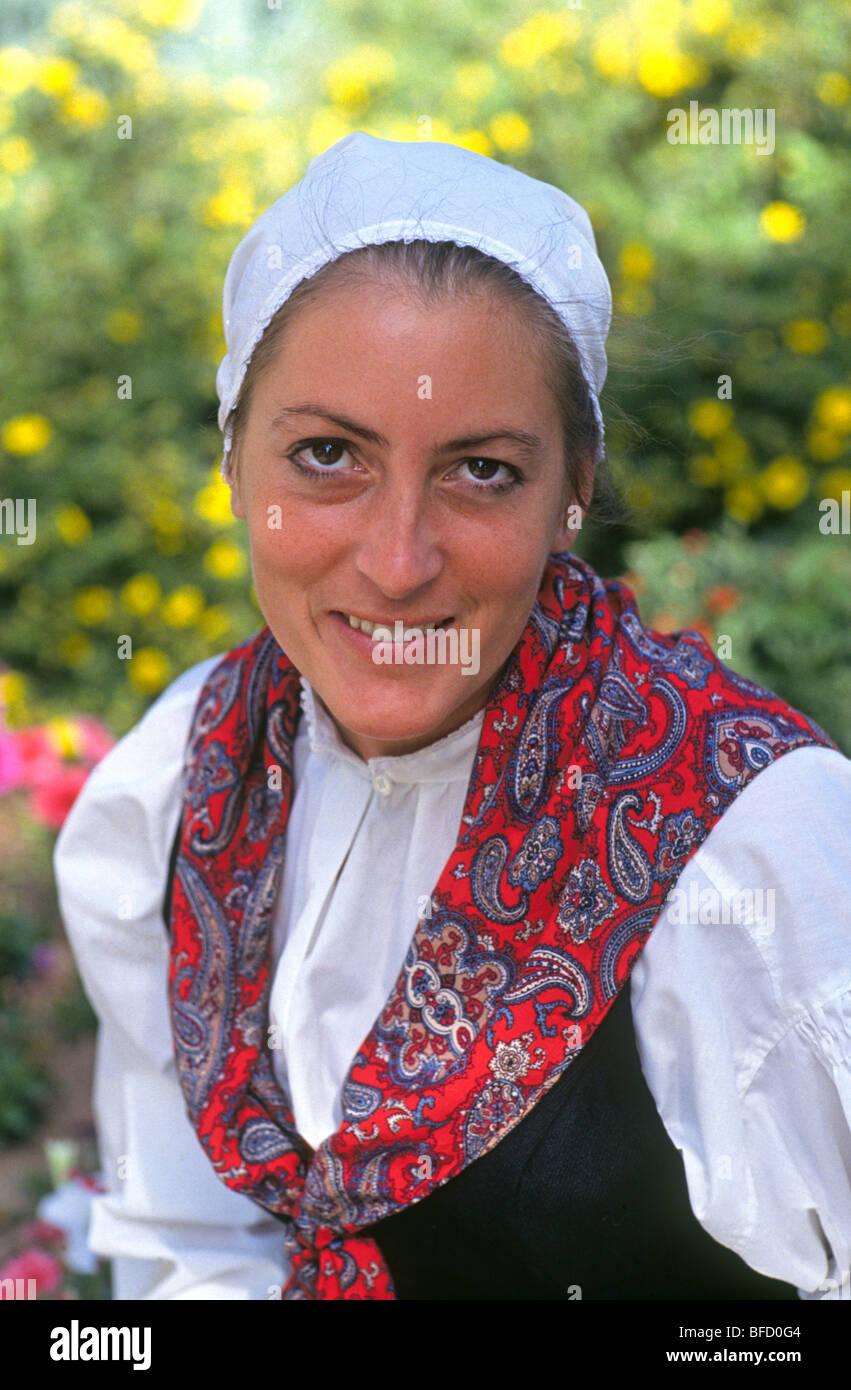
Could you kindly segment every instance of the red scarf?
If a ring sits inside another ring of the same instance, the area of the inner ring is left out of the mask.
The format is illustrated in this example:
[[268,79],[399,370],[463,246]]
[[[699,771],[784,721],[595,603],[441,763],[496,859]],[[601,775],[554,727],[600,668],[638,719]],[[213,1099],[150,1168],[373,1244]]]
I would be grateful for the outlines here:
[[[173,888],[169,985],[177,1068],[192,1122],[220,1180],[286,1220],[291,1272],[284,1298],[393,1299],[393,1282],[376,1242],[358,1232],[443,1184],[497,1144],[554,1085],[598,1027],[627,978],[681,870],[744,785],[777,757],[804,745],[836,746],[821,729],[773,694],[728,670],[693,630],[663,637],[642,627],[632,593],[621,582],[603,582],[585,562],[563,554],[550,560],[529,621],[487,703],[457,841],[433,892],[434,915],[413,925],[410,949],[392,993],[350,1066],[343,1090],[343,1123],[314,1152],[296,1130],[289,1099],[276,1081],[267,1044],[271,922],[284,856],[284,836],[292,795],[292,746],[300,711],[298,673],[267,628],[220,660],[200,692],[187,745],[185,805]],[[280,767],[281,791],[267,772]]]

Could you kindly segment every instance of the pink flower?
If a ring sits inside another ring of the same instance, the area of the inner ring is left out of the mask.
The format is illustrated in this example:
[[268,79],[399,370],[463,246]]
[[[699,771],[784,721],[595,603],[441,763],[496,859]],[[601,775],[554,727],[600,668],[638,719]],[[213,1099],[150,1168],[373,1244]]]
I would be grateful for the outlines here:
[[17,731],[15,735],[17,746],[23,765],[23,782],[29,786],[51,776],[53,771],[61,762],[44,728],[37,726]]
[[81,765],[70,764],[64,765],[60,762],[54,765],[49,777],[39,780],[33,784],[30,799],[30,811],[38,819],[53,829],[60,829],[91,770]]
[[96,765],[115,744],[115,740],[107,728],[97,720],[87,716],[82,716],[75,719],[76,726],[81,736],[82,744],[82,757],[90,767]]
[[36,1283],[37,1296],[54,1292],[62,1284],[63,1270],[60,1261],[54,1256],[36,1247],[29,1247],[5,1263],[0,1270],[0,1280],[7,1279],[26,1281],[32,1279]]
[[24,772],[23,763],[15,734],[4,730],[0,730],[0,794],[20,786],[24,779]]

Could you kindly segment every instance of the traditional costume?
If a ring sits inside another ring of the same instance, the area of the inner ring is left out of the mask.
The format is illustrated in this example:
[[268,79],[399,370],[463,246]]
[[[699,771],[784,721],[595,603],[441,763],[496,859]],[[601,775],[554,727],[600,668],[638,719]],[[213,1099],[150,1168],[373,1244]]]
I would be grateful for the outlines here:
[[[178,811],[156,836],[157,893],[146,895],[146,920],[161,910],[168,928],[168,1015],[180,1092],[207,1165],[231,1193],[278,1221],[284,1298],[781,1298],[815,1290],[851,1246],[847,1117],[837,1116],[836,1095],[851,1107],[847,1019],[851,1014],[851,973],[838,929],[817,978],[793,989],[792,1018],[776,996],[789,960],[771,955],[794,931],[794,902],[778,937],[771,910],[724,918],[723,891],[717,893],[716,950],[733,960],[750,943],[755,1000],[772,998],[756,1033],[735,995],[720,1000],[717,1053],[682,1057],[683,1094],[661,1096],[677,1068],[653,1065],[656,1049],[687,1047],[689,1009],[670,1038],[656,1020],[637,1032],[630,982],[662,921],[674,928],[673,901],[700,855],[733,865],[735,808],[794,759],[841,804],[851,804],[850,766],[826,733],[778,697],[727,669],[695,631],[665,636],[643,627],[631,592],[567,553],[551,557],[527,625],[483,710],[461,728],[418,754],[371,760],[358,771],[376,802],[413,768],[412,784],[435,757],[455,789],[422,820],[402,817],[392,852],[376,856],[368,895],[362,837],[359,879],[346,885],[347,849],[332,877],[315,854],[367,833],[363,807],[348,828],[347,760],[328,714],[267,628],[194,676]],[[515,267],[557,310],[573,333],[597,413],[611,300],[586,213],[561,191],[457,147],[384,142],[357,133],[313,161],[304,180],[260,218],[236,251],[224,286],[227,353],[217,376],[227,457],[228,418],[253,350],[271,316],[301,279],[357,244],[424,237],[475,246]],[[787,1248],[758,1226],[747,1140],[735,1144],[736,1108],[775,1048],[803,1024],[837,1064],[828,1122],[837,1140],[830,1202],[817,1198],[831,1233],[813,1244],[807,1157],[782,1178],[795,1205]],[[56,864],[66,921],[96,1008],[100,991],[75,897],[73,860],[86,839],[110,773],[97,770],[60,837]],[[716,1131],[729,1137],[729,1175],[708,1177],[676,1141],[679,1121],[691,1109],[711,1131],[716,1068]],[[333,749],[331,828],[317,817],[317,760]],[[704,951],[699,916],[691,909],[679,949]],[[729,1231],[706,1212],[724,1208],[723,1183],[729,1182]],[[337,914],[336,952],[323,951],[322,933]],[[745,893],[774,886],[745,878]],[[330,1015],[345,1000],[339,1035]]]

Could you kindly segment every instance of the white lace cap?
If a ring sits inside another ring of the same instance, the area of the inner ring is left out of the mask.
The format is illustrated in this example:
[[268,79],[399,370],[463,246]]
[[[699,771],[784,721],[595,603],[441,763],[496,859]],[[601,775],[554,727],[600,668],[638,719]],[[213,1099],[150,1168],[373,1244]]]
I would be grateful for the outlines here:
[[562,190],[485,156],[455,145],[425,141],[397,142],[354,131],[312,160],[303,177],[259,217],[233,252],[224,283],[223,314],[226,351],[217,371],[218,421],[224,435],[223,476],[230,447],[229,414],[235,404],[250,358],[268,323],[299,282],[345,252],[367,245],[399,240],[450,241],[475,248],[509,265],[556,310],[575,342],[601,433],[595,464],[603,457],[603,423],[598,400],[607,372],[605,345],[611,318],[612,300],[609,280],[597,253],[591,222],[584,208]]

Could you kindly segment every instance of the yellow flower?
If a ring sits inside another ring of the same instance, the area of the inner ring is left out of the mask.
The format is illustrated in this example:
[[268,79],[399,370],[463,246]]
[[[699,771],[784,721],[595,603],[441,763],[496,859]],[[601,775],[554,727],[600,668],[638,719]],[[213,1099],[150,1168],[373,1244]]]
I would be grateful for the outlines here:
[[643,87],[652,94],[661,97],[671,96],[685,86],[698,84],[705,76],[705,67],[691,56],[672,49],[666,41],[658,47],[643,46],[638,61],[638,77]]
[[28,456],[41,451],[49,444],[53,436],[53,427],[45,417],[34,414],[28,414],[11,418],[2,427],[2,444],[6,452],[21,456]]
[[19,672],[8,670],[0,673],[0,711],[4,713],[7,722],[14,722],[17,715],[25,710],[27,695],[27,685],[25,677]]
[[160,497],[151,507],[149,515],[151,523],[156,531],[165,536],[178,536],[183,530],[183,514],[177,503],[167,497]]
[[243,550],[231,541],[222,539],[215,542],[208,548],[203,557],[203,564],[208,573],[217,578],[226,580],[238,578],[246,571],[247,563]]
[[139,16],[151,27],[186,30],[195,26],[200,18],[203,10],[204,0],[137,0]]
[[47,738],[56,754],[63,758],[72,758],[78,756],[82,750],[82,742],[81,731],[73,720],[61,717],[56,717],[48,720],[44,727]]
[[40,66],[35,79],[35,86],[46,95],[55,96],[62,96],[67,94],[71,89],[79,71],[77,65],[71,60],[60,56],[45,60]]
[[798,505],[808,491],[809,481],[807,471],[798,459],[792,456],[783,455],[773,460],[761,473],[758,480],[762,494],[768,503],[778,509],[789,509]]
[[772,240],[782,243],[792,242],[800,238],[806,226],[806,220],[801,210],[783,201],[775,201],[763,208],[760,218],[760,225],[764,233]]
[[815,428],[810,431],[807,441],[807,451],[812,458],[820,462],[829,462],[839,456],[844,450],[846,446],[845,441],[831,429],[825,428]]
[[139,315],[131,310],[117,310],[109,315],[106,324],[106,332],[111,340],[119,344],[125,344],[138,340],[141,330],[141,320]]
[[342,106],[362,106],[368,101],[372,87],[388,84],[395,77],[396,65],[394,57],[388,49],[374,44],[361,44],[329,66],[324,73],[324,82],[332,103]]
[[726,49],[729,54],[736,56],[752,57],[757,55],[761,50],[765,37],[765,28],[756,21],[735,24],[726,35]]
[[616,293],[616,307],[621,311],[634,315],[641,315],[649,313],[653,310],[655,303],[655,297],[652,290],[648,286],[635,282],[630,282],[621,286]]
[[730,427],[733,416],[732,407],[726,402],[713,398],[701,398],[691,403],[688,413],[688,419],[691,426],[701,437],[709,439],[717,437]]
[[216,525],[229,525],[234,523],[235,519],[230,505],[231,491],[227,484],[219,477],[216,481],[211,483],[200,490],[195,497],[195,511],[204,519]]
[[755,520],[760,516],[764,508],[760,493],[753,482],[742,481],[727,489],[724,500],[727,513],[735,519],[745,523]]
[[270,93],[268,84],[260,78],[247,76],[239,76],[231,79],[224,84],[223,93],[225,101],[232,109],[242,113],[254,113],[267,104]]
[[70,504],[59,511],[56,516],[56,527],[62,539],[69,545],[81,545],[91,536],[92,528],[90,520],[80,507],[75,504]]
[[[314,157],[351,132],[352,128],[342,115],[340,110],[336,106],[321,107],[311,114],[305,139],[306,148],[311,157]],[[366,133],[371,133],[362,122],[358,127]],[[406,126],[406,139],[412,138],[410,131]]]
[[207,226],[247,226],[254,220],[254,193],[246,178],[233,176],[219,192],[206,202],[203,213],[203,219]]
[[141,692],[147,694],[155,694],[165,686],[171,671],[171,665],[165,653],[154,647],[144,647],[134,654],[128,663],[128,675],[133,685]]
[[491,156],[493,151],[492,143],[484,131],[476,129],[469,129],[459,133],[454,142],[476,153]]
[[220,605],[214,605],[204,610],[198,621],[198,628],[204,638],[209,641],[214,642],[224,637],[230,630],[232,625],[230,617],[226,609]]
[[504,111],[494,116],[489,123],[489,130],[495,144],[503,151],[514,153],[525,150],[531,142],[531,130],[527,122],[519,113],[512,111]]
[[634,38],[629,22],[623,15],[613,15],[599,24],[592,50],[592,61],[599,72],[605,77],[612,79],[624,79],[631,73]]
[[816,82],[816,94],[823,103],[831,105],[841,105],[848,101],[851,90],[851,84],[843,73],[836,71],[829,71],[820,75]]
[[177,628],[189,627],[198,618],[204,607],[204,597],[202,591],[195,585],[186,585],[173,591],[163,602],[161,611],[164,621],[170,626]]
[[687,18],[692,27],[701,33],[712,34],[719,32],[731,18],[731,6],[728,0],[693,0],[687,11]]
[[144,616],[153,610],[161,597],[161,586],[154,576],[147,573],[141,573],[132,577],[123,587],[120,595],[122,604],[127,611],[136,616]]
[[851,388],[837,385],[826,388],[820,393],[816,400],[814,408],[814,416],[818,423],[826,427],[843,433],[851,431]]
[[11,97],[19,95],[33,84],[37,68],[36,60],[28,50],[19,46],[8,46],[0,49],[0,87],[6,96]]
[[834,469],[822,477],[820,481],[819,488],[821,495],[841,501],[842,493],[851,491],[851,469],[846,468]]
[[87,86],[79,86],[62,100],[61,112],[66,121],[72,122],[87,130],[103,123],[109,114],[109,103],[101,92]]
[[716,440],[715,453],[722,470],[722,475],[725,481],[731,481],[740,474],[751,460],[752,454],[748,441],[734,429],[728,429]]
[[0,169],[11,174],[16,174],[22,172],[29,167],[33,159],[32,147],[27,140],[19,136],[11,136],[0,142]]
[[73,610],[77,620],[86,625],[95,625],[105,620],[111,613],[113,609],[113,597],[110,591],[104,586],[91,586],[78,592],[75,596],[73,602]]
[[540,11],[530,17],[518,28],[504,35],[499,45],[499,58],[507,66],[523,69],[529,68],[546,55],[554,51],[564,44],[575,42],[581,34],[581,22],[576,14],[550,11]]
[[626,276],[638,280],[643,280],[651,277],[654,269],[654,257],[649,247],[639,242],[630,242],[625,245],[621,252],[619,262],[621,273]]
[[94,648],[91,642],[85,634],[78,632],[73,632],[65,636],[60,642],[58,648],[60,657],[65,664],[70,667],[77,667],[90,660],[94,652]]
[[822,351],[828,342],[828,330],[821,321],[809,319],[799,319],[784,325],[782,331],[784,340],[789,349],[797,353],[809,355],[816,354]]
[[492,89],[495,83],[495,75],[491,66],[484,61],[464,63],[455,68],[454,79],[454,85],[456,93],[466,100],[477,101],[487,95]]

